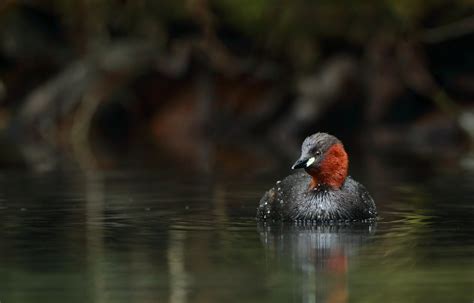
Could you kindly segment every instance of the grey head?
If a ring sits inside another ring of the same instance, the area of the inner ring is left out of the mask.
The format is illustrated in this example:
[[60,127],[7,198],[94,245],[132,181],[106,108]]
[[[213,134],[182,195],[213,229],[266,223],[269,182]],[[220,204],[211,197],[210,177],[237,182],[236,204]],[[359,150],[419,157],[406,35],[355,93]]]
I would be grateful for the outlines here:
[[324,159],[326,153],[333,144],[342,143],[336,137],[326,133],[316,133],[307,137],[302,144],[301,155],[299,159],[293,164],[292,169],[304,168],[306,170],[312,167],[318,167]]

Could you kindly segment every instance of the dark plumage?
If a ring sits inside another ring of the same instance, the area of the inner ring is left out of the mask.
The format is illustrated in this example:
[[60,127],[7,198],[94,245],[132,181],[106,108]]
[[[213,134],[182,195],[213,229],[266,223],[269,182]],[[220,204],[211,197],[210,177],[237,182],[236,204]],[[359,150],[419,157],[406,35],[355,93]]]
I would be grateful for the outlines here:
[[377,216],[375,204],[365,187],[347,175],[348,160],[342,144],[336,137],[323,133],[317,133],[307,138],[302,145],[302,155],[292,168],[304,168],[306,172],[299,172],[291,175],[280,181],[262,197],[257,212],[257,219],[265,221],[270,220],[293,221],[302,220],[316,222],[367,221],[373,219]]

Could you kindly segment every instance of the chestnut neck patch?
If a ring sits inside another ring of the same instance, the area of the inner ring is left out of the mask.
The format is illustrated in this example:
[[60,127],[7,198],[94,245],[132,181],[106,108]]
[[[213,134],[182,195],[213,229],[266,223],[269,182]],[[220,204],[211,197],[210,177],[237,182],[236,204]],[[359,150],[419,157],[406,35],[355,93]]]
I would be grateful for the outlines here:
[[344,149],[343,145],[340,143],[336,143],[331,146],[324,155],[324,159],[320,163],[319,167],[312,169],[308,172],[312,177],[312,179],[309,188],[312,189],[316,188],[319,185],[325,185],[330,187],[334,189],[340,189],[344,182],[347,176],[348,170],[348,156]]

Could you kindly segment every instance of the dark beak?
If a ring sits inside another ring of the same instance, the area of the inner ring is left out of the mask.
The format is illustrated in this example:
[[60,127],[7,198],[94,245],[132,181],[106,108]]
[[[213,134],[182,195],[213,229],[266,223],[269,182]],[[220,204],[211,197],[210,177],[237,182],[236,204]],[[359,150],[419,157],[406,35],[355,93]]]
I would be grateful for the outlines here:
[[299,159],[295,162],[291,168],[292,169],[294,170],[295,169],[305,168],[306,166],[307,161],[310,159],[306,158],[300,159],[302,158]]

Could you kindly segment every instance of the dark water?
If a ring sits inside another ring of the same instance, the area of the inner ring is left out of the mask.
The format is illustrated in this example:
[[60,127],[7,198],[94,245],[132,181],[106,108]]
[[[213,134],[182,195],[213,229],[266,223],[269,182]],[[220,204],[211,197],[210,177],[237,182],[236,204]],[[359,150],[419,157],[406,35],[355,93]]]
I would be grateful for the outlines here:
[[319,227],[287,225],[258,225],[253,218],[260,195],[286,170],[248,176],[175,175],[171,170],[124,170],[86,173],[72,172],[58,172],[39,174],[7,170],[0,175],[0,299],[2,303],[19,302],[373,302],[472,302],[474,298],[474,174],[457,169],[445,171],[441,168],[418,174],[420,168],[395,163],[391,169],[353,169],[371,191],[379,206],[380,218],[376,224]]

